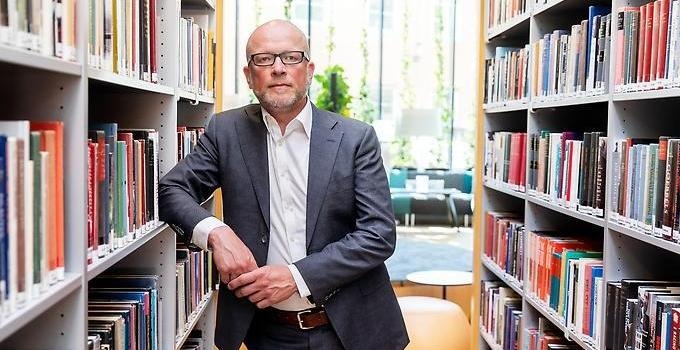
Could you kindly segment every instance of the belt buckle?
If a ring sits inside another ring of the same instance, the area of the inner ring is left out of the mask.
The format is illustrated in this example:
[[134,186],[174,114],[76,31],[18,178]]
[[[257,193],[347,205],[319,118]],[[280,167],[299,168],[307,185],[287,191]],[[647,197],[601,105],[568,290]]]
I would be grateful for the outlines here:
[[309,330],[315,328],[313,327],[308,327],[303,325],[303,321],[301,317],[301,315],[309,313],[311,314],[312,313],[311,309],[306,309],[308,310],[304,310],[297,312],[296,316],[298,321],[298,324],[301,330]]

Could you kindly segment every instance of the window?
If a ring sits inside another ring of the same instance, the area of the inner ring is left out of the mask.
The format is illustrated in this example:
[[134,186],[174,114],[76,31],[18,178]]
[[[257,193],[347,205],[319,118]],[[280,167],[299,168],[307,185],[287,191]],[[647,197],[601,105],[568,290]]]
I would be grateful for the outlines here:
[[[344,70],[344,77],[353,98],[350,108],[351,116],[366,120],[385,119],[398,126],[404,109],[440,109],[453,116],[443,127],[439,137],[407,137],[398,143],[408,146],[412,155],[433,154],[424,166],[443,168],[469,168],[475,159],[472,150],[474,139],[475,114],[477,109],[476,90],[477,70],[477,60],[470,61],[477,51],[477,37],[464,28],[476,28],[478,5],[473,2],[442,0],[415,2],[407,0],[292,0],[291,5],[291,21],[310,37],[311,60],[316,64],[316,74],[322,74],[329,65],[340,65]],[[274,18],[283,18],[286,0],[262,0],[246,1],[239,0],[238,18],[239,30],[237,61],[241,67],[246,64],[245,47],[248,36],[257,25]],[[249,91],[243,75],[237,74],[238,91]],[[313,102],[318,95],[320,87],[314,81],[309,92]],[[453,128],[453,140],[449,137]]]

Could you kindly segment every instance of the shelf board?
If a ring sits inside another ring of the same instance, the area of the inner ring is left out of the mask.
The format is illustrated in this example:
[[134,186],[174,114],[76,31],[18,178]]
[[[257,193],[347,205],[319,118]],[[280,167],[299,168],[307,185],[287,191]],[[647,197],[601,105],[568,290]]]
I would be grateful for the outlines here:
[[609,94],[597,94],[599,95],[585,96],[574,96],[558,98],[552,100],[536,101],[534,102],[532,99],[532,108],[549,108],[567,106],[590,104],[608,102],[609,98]]
[[40,295],[37,299],[32,300],[22,308],[0,321],[0,342],[4,340],[31,321],[38,317],[67,296],[81,286],[81,273],[66,273],[64,280],[50,286],[48,290]]
[[215,9],[215,0],[182,0],[181,2],[182,6],[198,7],[202,8],[206,8],[210,9],[214,11]]
[[189,101],[194,101],[198,100],[198,102],[209,104],[214,104],[215,102],[215,98],[210,96],[199,94],[197,95],[190,91],[184,90],[186,89],[177,88],[176,91],[176,95],[181,99]]
[[178,350],[180,349],[188,337],[190,333],[194,328],[196,324],[206,310],[208,305],[216,294],[216,291],[211,291],[201,302],[197,308],[189,315],[188,320],[182,333],[177,335],[175,339],[175,349]]
[[58,58],[50,56],[46,56],[35,52],[8,46],[0,45],[0,62],[3,62],[16,65],[48,71],[75,76],[80,76],[82,73],[82,66],[80,63],[68,61]]
[[540,5],[533,5],[535,6],[533,10],[532,9],[532,14],[535,16],[548,11],[560,4],[566,2],[565,0],[551,0],[553,1],[548,1],[548,3]]
[[524,296],[528,303],[543,315],[547,319],[561,330],[566,338],[575,342],[585,350],[598,350],[600,346],[596,346],[585,340],[584,337],[578,334],[574,331],[566,326],[556,312],[546,306],[540,301],[528,293]]
[[514,17],[502,24],[496,26],[492,28],[487,28],[487,42],[497,37],[502,36],[510,36],[524,30],[528,32],[529,26],[529,19],[531,15],[530,10],[524,13]]
[[655,237],[645,232],[633,228],[627,227],[611,220],[607,223],[608,227],[617,232],[621,233],[638,240],[655,246],[665,250],[676,254],[680,254],[680,244],[662,239],[662,238]]
[[661,89],[644,91],[624,92],[618,93],[614,93],[612,97],[614,101],[633,101],[654,99],[675,98],[680,97],[680,88],[668,88],[666,89]]
[[580,212],[575,210],[569,209],[551,202],[538,198],[532,195],[527,195],[526,197],[528,201],[538,205],[552,210],[592,224],[597,226],[604,227],[605,225],[605,220],[602,218]]
[[494,262],[488,257],[484,255],[481,256],[482,264],[507,285],[513,289],[517,293],[521,296],[523,296],[523,292],[522,285],[515,277],[508,274],[504,271]]
[[137,238],[123,247],[115,250],[91,264],[87,268],[87,280],[89,281],[97,276],[127,256],[152,239],[167,228],[169,227],[164,223]]
[[489,114],[494,113],[502,113],[507,112],[527,110],[529,107],[529,101],[508,101],[506,102],[499,102],[491,104],[485,104],[484,109],[485,113]]
[[483,326],[480,323],[479,327],[479,331],[481,336],[487,344],[492,350],[503,350],[501,346],[495,342],[490,334],[485,331]]
[[175,93],[174,88],[160,84],[154,83],[132,78],[107,71],[88,67],[88,77],[93,80],[111,85],[139,90],[149,92],[170,95],[174,95]]
[[514,190],[508,187],[509,185],[492,180],[484,179],[484,186],[491,189],[510,195],[518,198],[523,199],[526,197],[526,193]]

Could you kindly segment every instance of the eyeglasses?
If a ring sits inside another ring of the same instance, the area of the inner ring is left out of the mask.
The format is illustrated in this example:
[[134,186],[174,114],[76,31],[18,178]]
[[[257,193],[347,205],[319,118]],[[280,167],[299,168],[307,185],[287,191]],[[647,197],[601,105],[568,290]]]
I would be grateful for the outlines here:
[[259,53],[251,55],[250,58],[249,63],[252,62],[256,66],[271,66],[275,63],[276,57],[279,57],[282,63],[286,65],[292,65],[301,63],[305,59],[307,59],[303,51],[286,51],[278,54],[268,53]]

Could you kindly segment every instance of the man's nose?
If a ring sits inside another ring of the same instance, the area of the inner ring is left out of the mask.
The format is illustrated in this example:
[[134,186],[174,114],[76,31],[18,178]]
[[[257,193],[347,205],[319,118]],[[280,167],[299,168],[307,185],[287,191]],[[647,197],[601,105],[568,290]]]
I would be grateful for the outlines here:
[[272,68],[272,73],[278,75],[287,73],[286,72],[286,67],[283,63],[280,56],[276,56]]

